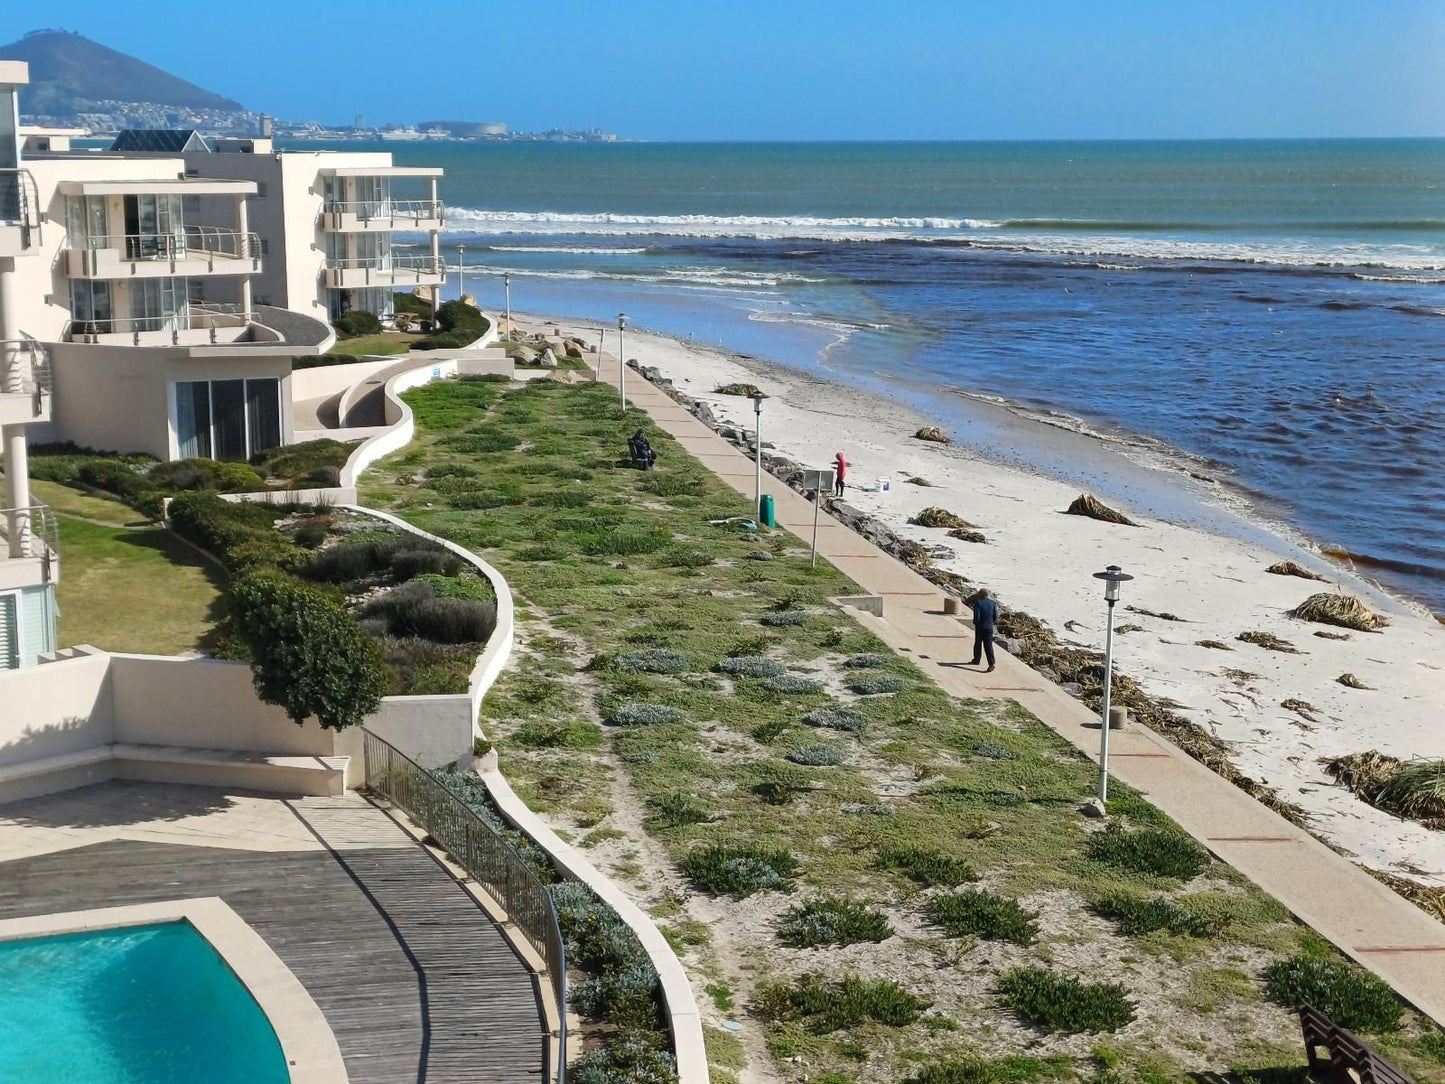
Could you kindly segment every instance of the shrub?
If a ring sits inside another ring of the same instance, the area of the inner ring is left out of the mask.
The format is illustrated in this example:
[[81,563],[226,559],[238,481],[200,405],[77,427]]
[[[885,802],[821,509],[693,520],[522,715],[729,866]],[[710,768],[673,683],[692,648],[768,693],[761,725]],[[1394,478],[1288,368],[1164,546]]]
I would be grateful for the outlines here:
[[1095,901],[1090,908],[1100,916],[1114,921],[1121,932],[1127,935],[1140,935],[1162,930],[1177,934],[1206,938],[1216,931],[1216,926],[1179,903],[1162,897],[1144,899],[1124,893],[1117,893]]
[[300,725],[313,716],[326,729],[341,729],[358,724],[377,707],[386,688],[386,677],[379,651],[344,608],[305,583],[273,576],[251,575],[234,582],[227,593],[236,631],[250,649],[254,683],[261,700],[283,707],[291,719]]
[[438,548],[399,550],[391,555],[390,570],[397,580],[403,582],[424,574],[435,576],[454,576],[461,570],[462,562],[455,554]]
[[704,487],[700,481],[667,471],[653,470],[642,484],[642,488],[648,492],[661,497],[690,496],[701,496]]
[[841,707],[817,709],[804,715],[801,721],[806,725],[817,728],[831,729],[846,732],[861,732],[867,723],[866,717],[853,709]]
[[665,530],[656,527],[640,528],[599,528],[577,532],[575,537],[580,551],[590,556],[633,556],[652,553],[672,543],[672,535]]
[[648,802],[651,812],[650,820],[653,827],[663,829],[708,822],[712,817],[705,804],[695,796],[681,792],[669,792],[650,798]]
[[1264,972],[1266,991],[1271,998],[1292,1011],[1311,1004],[1339,1026],[1354,1030],[1373,1032],[1393,1031],[1400,1026],[1401,1005],[1388,985],[1364,970],[1334,957],[1302,954],[1271,964]]
[[340,339],[348,339],[362,336],[379,334],[382,330],[379,318],[374,314],[364,310],[351,310],[332,322]]
[[677,1078],[674,1061],[669,1052],[665,1036],[654,1030],[630,1028],[618,1031],[603,1045],[590,1050],[566,1069],[568,1080],[574,1084],[676,1084]]
[[870,1023],[899,1027],[911,1025],[929,1005],[927,1001],[911,994],[896,983],[884,980],[874,981],[848,976],[835,983],[825,981],[820,975],[802,975],[791,984],[774,983],[761,986],[755,1007],[761,1016],[774,1021],[799,1020],[813,1031],[825,1034]]
[[283,510],[267,504],[224,501],[213,492],[203,492],[182,494],[171,502],[169,513],[172,528],[182,537],[204,550],[217,556],[233,575],[273,567],[289,567],[304,554],[292,541],[274,529],[275,521],[285,514]]
[[576,1010],[587,1016],[633,1027],[655,1027],[658,1023],[658,974],[648,958],[644,957],[608,969],[571,987],[569,1000]]
[[657,568],[676,568],[695,569],[710,566],[714,559],[712,555],[703,549],[694,546],[674,545],[661,550],[656,559]]
[[1199,875],[1206,867],[1207,855],[1194,841],[1177,830],[1150,828],[1128,831],[1112,826],[1107,830],[1091,835],[1088,844],[1088,854],[1092,859],[1137,873],[1188,881]]
[[907,688],[907,682],[900,678],[892,675],[861,675],[849,680],[847,684],[848,689],[858,695],[873,695],[895,693],[899,692]]
[[927,886],[953,886],[978,880],[978,874],[969,862],[924,847],[909,846],[883,848],[879,853],[878,861],[881,866],[901,872],[917,883]]
[[433,307],[430,301],[414,293],[397,291],[393,293],[393,311],[399,313],[406,313],[431,318],[433,314]]
[[764,656],[735,656],[724,658],[718,662],[717,668],[724,673],[740,677],[763,678],[781,677],[786,671],[785,666],[777,660]]
[[789,910],[783,917],[779,927],[779,936],[784,944],[797,948],[831,945],[843,946],[865,942],[882,942],[894,933],[885,916],[864,906],[842,898],[826,896],[807,901]]
[[264,480],[254,469],[243,463],[223,462],[207,459],[187,459],[164,463],[160,463],[151,468],[145,479],[151,488],[167,491],[191,491],[208,489],[224,492],[251,492],[266,489]]
[[729,895],[744,898],[763,890],[783,888],[790,884],[797,869],[797,860],[786,851],[753,845],[731,846],[716,844],[694,850],[684,857],[681,863],[683,871],[697,889],[715,895]]
[[369,603],[364,612],[367,617],[380,616],[385,618],[393,635],[418,637],[441,644],[460,644],[483,643],[489,640],[496,624],[496,608],[494,603],[457,598],[439,597],[428,583],[414,581],[392,589]]
[[890,655],[883,653],[867,652],[854,655],[844,661],[844,666],[850,668],[875,668],[887,665],[893,659]]
[[813,615],[807,611],[786,611],[765,614],[759,619],[762,625],[768,627],[794,627],[803,625],[812,619]]
[[986,759],[1009,760],[1018,758],[1016,753],[996,742],[986,739],[975,742],[972,748],[973,754]]
[[815,744],[797,748],[787,754],[787,759],[796,764],[808,766],[835,766],[843,763],[845,759],[844,753],[836,747],[828,744]]
[[489,602],[495,602],[495,593],[490,582],[486,579],[479,576],[466,575],[459,577],[423,573],[412,578],[414,582],[425,584],[439,597]]
[[637,702],[629,702],[622,705],[609,715],[607,722],[619,726],[645,726],[670,724],[680,721],[684,714],[680,709],[665,705]]
[[[988,1060],[972,1057],[957,1058],[925,1066],[908,1084],[1009,1084],[1070,1078],[1071,1059],[1057,1057],[1042,1059],[1025,1055],[1010,1055],[998,1059]],[[1114,1078],[1109,1074],[1102,1074],[1095,1079],[1101,1082]],[[934,1018],[925,1018],[925,1024]]]
[[1024,945],[1032,944],[1038,935],[1037,913],[1026,910],[1015,901],[980,890],[965,890],[955,894],[936,897],[929,904],[930,917],[952,937],[975,936],[992,941],[1007,941]]
[[768,689],[785,694],[814,694],[822,691],[824,687],[822,682],[804,676],[784,673],[765,680],[765,685]]
[[1001,975],[1000,985],[1006,1003],[1035,1027],[1047,1032],[1063,1031],[1069,1033],[1111,1031],[1124,1027],[1135,1019],[1134,1005],[1121,985],[1110,983],[1091,984],[1038,967],[1021,967]]
[[691,664],[686,656],[674,650],[663,648],[646,648],[640,650],[618,654],[611,661],[610,665],[614,670],[662,674],[676,674],[685,672],[690,669]]

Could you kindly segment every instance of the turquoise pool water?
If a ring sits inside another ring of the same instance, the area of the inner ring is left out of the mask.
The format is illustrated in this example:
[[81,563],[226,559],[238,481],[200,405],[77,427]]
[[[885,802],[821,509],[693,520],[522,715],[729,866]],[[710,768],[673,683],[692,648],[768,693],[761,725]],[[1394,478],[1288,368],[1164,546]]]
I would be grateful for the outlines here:
[[289,1075],[279,1043],[263,1011],[211,946],[189,923],[183,921],[0,942],[0,1081],[47,1084],[288,1084]]

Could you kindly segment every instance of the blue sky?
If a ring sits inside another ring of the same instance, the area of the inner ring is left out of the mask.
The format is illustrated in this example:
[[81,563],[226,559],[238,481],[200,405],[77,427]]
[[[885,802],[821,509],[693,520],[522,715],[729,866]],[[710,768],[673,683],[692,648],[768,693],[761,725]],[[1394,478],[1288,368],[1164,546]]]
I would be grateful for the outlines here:
[[1124,138],[1445,135],[1445,0],[730,0],[553,0],[549,2],[309,3],[292,0],[248,0],[241,8],[152,0],[139,18],[135,5],[105,0],[71,0],[27,30],[64,18],[64,25],[258,109],[289,119],[345,121],[360,113],[372,124],[430,118],[500,120],[519,130],[597,126],[642,139],[819,139]]

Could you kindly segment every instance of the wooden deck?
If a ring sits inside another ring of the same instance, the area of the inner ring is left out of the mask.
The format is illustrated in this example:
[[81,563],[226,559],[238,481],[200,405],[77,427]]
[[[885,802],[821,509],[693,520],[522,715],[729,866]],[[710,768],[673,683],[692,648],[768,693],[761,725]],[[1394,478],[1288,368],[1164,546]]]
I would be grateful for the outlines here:
[[[280,800],[317,844],[304,850],[249,850],[242,845],[187,845],[115,837],[160,818],[183,819],[226,798],[212,789],[115,782],[0,807],[8,832],[30,825],[67,826],[67,808],[95,842],[0,863],[0,918],[200,896],[220,896],[260,934],[307,988],[335,1032],[352,1084],[445,1084],[449,1082],[512,1084],[542,1080],[546,1041],[533,979],[490,919],[433,858],[378,809],[356,796]],[[135,823],[96,824],[96,798],[109,810],[135,809]]]

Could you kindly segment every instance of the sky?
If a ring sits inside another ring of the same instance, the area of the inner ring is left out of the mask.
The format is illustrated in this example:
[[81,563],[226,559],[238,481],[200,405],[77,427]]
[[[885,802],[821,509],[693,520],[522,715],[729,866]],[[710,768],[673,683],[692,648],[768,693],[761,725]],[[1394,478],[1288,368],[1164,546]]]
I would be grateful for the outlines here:
[[199,16],[205,5],[153,0],[140,6],[107,0],[70,0],[22,31],[53,25],[63,9],[64,26],[278,118],[347,124],[359,113],[371,124],[437,119],[500,120],[516,131],[600,127],[627,138],[655,140],[1181,138],[1381,136],[1445,136],[1445,0],[797,0],[567,0],[406,4],[353,0],[341,5],[252,0],[213,22]]

